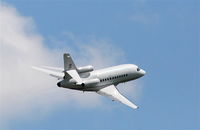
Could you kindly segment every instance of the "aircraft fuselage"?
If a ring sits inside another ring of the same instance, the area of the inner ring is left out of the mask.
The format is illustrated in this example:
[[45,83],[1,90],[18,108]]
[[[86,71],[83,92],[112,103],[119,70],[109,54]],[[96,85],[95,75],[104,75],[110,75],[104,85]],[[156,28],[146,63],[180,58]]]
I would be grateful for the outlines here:
[[120,83],[127,82],[142,77],[145,73],[145,71],[141,69],[137,66],[133,64],[123,64],[125,65],[120,65],[107,68],[93,71],[88,73],[84,75],[82,75],[82,79],[85,84],[78,85],[75,83],[69,82],[69,80],[65,79],[58,83],[59,88],[60,87],[72,89],[84,91],[96,91],[109,85],[113,85],[111,84],[117,85]]

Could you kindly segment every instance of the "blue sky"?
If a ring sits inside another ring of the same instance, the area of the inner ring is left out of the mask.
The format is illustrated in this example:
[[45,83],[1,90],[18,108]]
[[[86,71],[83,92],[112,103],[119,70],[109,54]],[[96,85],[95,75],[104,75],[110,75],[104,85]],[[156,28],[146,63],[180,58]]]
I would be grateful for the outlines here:
[[[200,2],[196,0],[164,0],[160,1],[156,0],[116,0],[101,1],[83,0],[74,1],[70,0],[41,0],[4,0],[4,2],[15,8],[23,16],[32,18],[39,34],[43,36],[45,45],[49,48],[58,49],[69,44],[75,44],[68,38],[66,38],[66,34],[72,34],[82,41],[83,46],[93,38],[101,41],[101,39],[108,41],[117,48],[123,51],[125,60],[123,60],[119,63],[133,63],[142,67],[147,73],[143,78],[139,79],[143,86],[140,98],[136,100],[136,104],[141,107],[137,110],[133,110],[123,105],[118,105],[118,107],[110,109],[97,108],[80,108],[77,106],[61,104],[49,114],[42,118],[36,114],[34,119],[30,115],[22,116],[24,117],[7,121],[7,128],[14,129],[108,129],[200,129],[200,106],[199,85],[200,87],[199,77],[200,25]],[[109,105],[115,104],[106,99],[102,101]],[[53,43],[55,40],[65,42],[60,45]],[[118,51],[112,50],[111,53],[118,53]]]

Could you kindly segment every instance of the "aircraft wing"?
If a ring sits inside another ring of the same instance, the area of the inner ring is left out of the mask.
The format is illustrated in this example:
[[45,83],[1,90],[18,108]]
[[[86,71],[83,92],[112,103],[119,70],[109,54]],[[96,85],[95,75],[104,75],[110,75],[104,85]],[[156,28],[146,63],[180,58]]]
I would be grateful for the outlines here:
[[64,61],[64,69],[60,68],[45,66],[41,67],[43,68],[39,67],[32,67],[32,68],[46,73],[50,75],[51,76],[55,77],[59,79],[63,79],[63,78],[67,79],[74,78],[72,79],[76,80],[77,84],[81,84],[82,82],[82,80],[79,75],[77,71],[77,68],[74,63],[70,55],[71,54],[66,53],[63,55]]
[[46,66],[42,66],[42,68],[44,68],[57,71],[63,72],[65,70],[63,68],[53,67]]
[[120,102],[134,109],[136,109],[139,107],[137,106],[131,102],[126,98],[122,95],[121,95],[117,89],[114,85],[110,85],[110,86],[103,88],[96,92],[99,94],[103,96],[107,96],[107,97],[112,99],[113,100],[119,101]]
[[[57,72],[49,69],[51,69],[55,68],[53,67],[49,67],[45,66],[45,68],[38,67],[34,67],[34,65],[32,68],[39,71],[46,73],[53,77],[60,79],[63,79],[64,75],[66,74],[77,81],[77,83],[82,83],[82,81],[79,75],[76,70],[72,70],[66,71],[66,72],[65,74],[62,70],[62,72]],[[48,68],[48,69],[44,69],[47,68]]]
[[58,72],[51,70],[46,69],[38,67],[34,67],[34,65],[32,68],[39,71],[46,73],[53,77],[60,79],[63,79],[64,75],[64,73],[62,72]]

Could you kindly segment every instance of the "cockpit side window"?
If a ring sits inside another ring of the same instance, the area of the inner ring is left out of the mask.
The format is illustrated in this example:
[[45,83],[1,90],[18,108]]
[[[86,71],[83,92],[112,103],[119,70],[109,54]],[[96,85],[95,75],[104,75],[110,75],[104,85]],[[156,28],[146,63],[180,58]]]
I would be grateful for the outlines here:
[[137,71],[140,71],[140,68],[138,66]]

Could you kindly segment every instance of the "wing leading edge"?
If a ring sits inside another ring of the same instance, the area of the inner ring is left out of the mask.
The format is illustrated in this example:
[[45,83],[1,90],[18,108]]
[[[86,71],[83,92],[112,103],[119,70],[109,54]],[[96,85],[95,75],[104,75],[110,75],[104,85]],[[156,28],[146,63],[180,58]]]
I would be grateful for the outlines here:
[[103,88],[96,92],[99,94],[103,96],[107,96],[107,97],[112,99],[113,100],[119,101],[120,102],[134,109],[136,109],[139,107],[137,106],[131,102],[126,98],[122,95],[121,95],[117,89],[114,85],[110,85],[110,86]]

